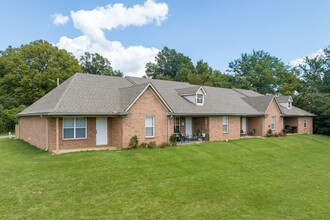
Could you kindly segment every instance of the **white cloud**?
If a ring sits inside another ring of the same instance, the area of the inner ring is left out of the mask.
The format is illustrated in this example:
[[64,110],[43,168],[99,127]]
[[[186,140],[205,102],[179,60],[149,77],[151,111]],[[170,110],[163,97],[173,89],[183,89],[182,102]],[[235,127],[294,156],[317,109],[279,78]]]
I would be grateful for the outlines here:
[[148,62],[153,61],[159,50],[153,47],[152,48],[148,48],[141,46],[130,46],[126,48],[118,41],[111,41],[105,38],[104,30],[111,30],[118,27],[141,26],[151,23],[155,23],[159,25],[167,18],[168,10],[167,4],[163,3],[157,3],[152,0],[148,0],[142,5],[135,5],[129,8],[128,8],[121,4],[108,5],[104,7],[98,7],[90,11],[80,10],[75,12],[71,10],[71,17],[74,23],[74,27],[82,31],[83,35],[72,39],[65,36],[61,37],[57,46],[71,52],[77,57],[79,57],[86,51],[93,53],[98,53],[106,57],[111,61],[113,68],[123,71],[125,75],[130,75],[141,76],[145,74],[145,64]]
[[59,13],[54,13],[56,14],[52,15],[53,20],[53,24],[58,25],[63,25],[67,23],[69,19],[69,17],[67,16],[65,16]]
[[[301,57],[290,61],[289,64],[289,65],[294,66],[300,66],[298,65],[303,64],[304,60],[304,57],[306,56],[302,57]],[[312,58],[316,58],[314,57],[319,56],[323,54],[323,49],[321,49],[319,50],[314,53],[307,55],[307,57]]]

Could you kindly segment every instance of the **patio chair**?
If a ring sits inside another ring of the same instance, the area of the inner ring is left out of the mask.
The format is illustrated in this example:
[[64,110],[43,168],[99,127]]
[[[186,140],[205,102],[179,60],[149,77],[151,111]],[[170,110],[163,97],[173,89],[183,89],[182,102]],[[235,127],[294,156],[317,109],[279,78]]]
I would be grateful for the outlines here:
[[186,137],[183,131],[180,131],[180,137],[181,141],[185,141],[186,139]]
[[246,136],[247,135],[246,131],[242,130],[241,129],[240,135],[242,136]]

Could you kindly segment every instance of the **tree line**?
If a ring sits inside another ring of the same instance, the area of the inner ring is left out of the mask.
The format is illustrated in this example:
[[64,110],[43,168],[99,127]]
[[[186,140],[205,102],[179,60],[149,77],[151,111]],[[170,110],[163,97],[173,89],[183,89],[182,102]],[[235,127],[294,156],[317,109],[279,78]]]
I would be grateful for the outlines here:
[[[243,53],[240,58],[236,59],[229,63],[229,68],[225,73],[214,69],[203,60],[198,60],[195,66],[189,57],[165,46],[157,55],[154,62],[146,63],[146,77],[150,78],[186,82],[193,84],[226,88],[238,88],[254,90],[262,94],[287,95],[292,95],[296,106],[317,114],[314,123],[314,132],[330,135],[330,97],[329,93],[330,87],[329,83],[330,59],[330,47],[324,49],[323,54],[313,58],[305,58],[303,64],[297,67],[290,66],[282,62],[279,58],[275,57],[264,51],[252,51],[252,53]],[[62,82],[77,72],[123,77],[123,73],[119,70],[113,70],[110,61],[99,54],[86,52],[78,60],[70,53],[42,40],[38,40],[15,48],[10,46],[5,50],[0,52],[0,132],[12,131],[16,122],[14,115],[27,107],[57,86],[57,78]]]

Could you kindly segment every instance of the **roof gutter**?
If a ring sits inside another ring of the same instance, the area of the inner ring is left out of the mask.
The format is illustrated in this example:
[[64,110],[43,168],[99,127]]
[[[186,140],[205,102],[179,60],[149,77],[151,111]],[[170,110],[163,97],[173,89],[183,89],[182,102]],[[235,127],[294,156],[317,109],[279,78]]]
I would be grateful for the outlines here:
[[34,113],[20,114],[20,113],[15,115],[15,117],[28,116],[78,116],[76,115],[81,116],[123,116],[131,114],[130,112],[126,112],[110,113],[103,113],[89,112],[83,113],[65,112],[53,112],[51,113],[47,112],[43,112],[45,113]]
[[263,113],[257,114],[252,114],[230,113],[168,113],[169,116],[225,116],[252,116],[250,117],[257,116],[264,116],[267,115]]

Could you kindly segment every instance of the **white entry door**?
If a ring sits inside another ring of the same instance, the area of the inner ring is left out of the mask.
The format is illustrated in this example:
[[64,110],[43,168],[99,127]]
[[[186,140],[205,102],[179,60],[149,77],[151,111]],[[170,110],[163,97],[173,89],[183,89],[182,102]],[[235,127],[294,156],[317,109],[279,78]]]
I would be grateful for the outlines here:
[[107,122],[107,118],[96,118],[96,145],[108,145],[108,139]]
[[247,133],[246,132],[246,119],[244,116],[242,119],[242,128],[243,132]]
[[190,117],[186,117],[186,135],[192,136],[192,118]]

